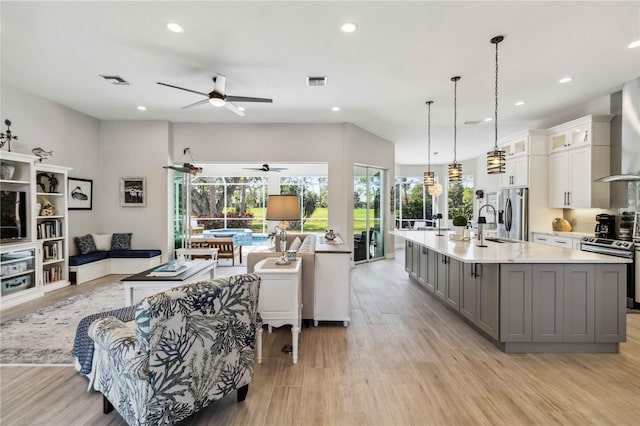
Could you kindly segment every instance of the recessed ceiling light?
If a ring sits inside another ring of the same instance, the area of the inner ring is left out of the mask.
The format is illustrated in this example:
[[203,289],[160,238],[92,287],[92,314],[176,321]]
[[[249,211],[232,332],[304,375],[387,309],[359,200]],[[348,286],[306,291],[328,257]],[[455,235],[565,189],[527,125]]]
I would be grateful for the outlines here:
[[627,46],[629,48],[633,48],[640,47],[640,40],[636,40],[638,41],[635,41],[631,43]]
[[341,109],[337,106],[333,106],[331,110],[335,112],[341,111],[339,110]]
[[357,27],[357,26],[355,23],[351,22],[347,22],[340,27],[340,30],[345,33],[352,33],[356,31]]
[[184,29],[180,24],[172,22],[170,22],[166,24],[167,29],[172,32],[177,33],[183,33],[184,31]]
[[521,106],[525,105],[525,101],[517,101],[515,104],[515,106]]
[[482,121],[488,122],[492,121],[492,118],[486,118]]
[[144,106],[137,106],[137,109],[141,111],[145,111],[148,109]]
[[245,107],[240,106],[237,108],[241,111],[245,111]]
[[572,81],[574,79],[571,77],[565,77],[561,79],[560,78],[559,83],[567,83]]

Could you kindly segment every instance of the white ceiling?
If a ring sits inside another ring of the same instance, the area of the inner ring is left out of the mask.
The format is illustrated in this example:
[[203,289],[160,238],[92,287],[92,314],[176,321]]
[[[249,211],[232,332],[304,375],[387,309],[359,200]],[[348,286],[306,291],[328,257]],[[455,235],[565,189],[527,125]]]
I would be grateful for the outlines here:
[[[627,49],[627,44],[640,38],[640,2],[331,2],[154,2],[0,2],[2,83],[19,87],[99,119],[226,123],[353,123],[396,144],[397,164],[424,164],[426,160],[426,100],[432,99],[432,147],[441,154],[432,158],[433,163],[450,163],[453,155],[453,75],[463,76],[458,85],[458,161],[481,155],[493,146],[493,123],[466,125],[462,122],[494,116],[494,47],[489,40],[497,34],[506,36],[500,47],[500,83],[499,136],[545,124],[567,111],[621,89],[621,84],[640,75],[640,49]],[[188,111],[180,108],[202,99],[197,95],[157,85],[159,81],[203,92],[211,92],[215,73],[227,75],[227,94],[274,98],[274,104],[246,104],[245,118],[207,104]],[[305,77],[311,74],[328,76],[327,87],[306,88]],[[132,84],[125,86],[112,85],[99,77],[100,73],[120,75]],[[337,27],[350,19],[360,26],[354,34],[342,34]],[[181,23],[187,30],[182,34],[169,33],[164,24],[170,21]],[[559,85],[557,81],[566,74],[575,77],[572,83]],[[525,107],[514,107],[515,100],[526,100]],[[146,105],[148,111],[137,111],[137,105]],[[336,105],[342,109],[337,113],[329,110]]]

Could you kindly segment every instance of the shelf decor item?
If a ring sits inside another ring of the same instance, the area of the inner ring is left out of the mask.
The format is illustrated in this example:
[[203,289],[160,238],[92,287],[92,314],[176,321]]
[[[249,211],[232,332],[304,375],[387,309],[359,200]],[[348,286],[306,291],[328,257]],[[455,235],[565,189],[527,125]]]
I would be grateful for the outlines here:
[[450,79],[454,82],[454,129],[453,146],[454,158],[453,163],[448,165],[448,176],[450,182],[457,182],[461,181],[462,175],[462,165],[459,163],[457,163],[456,156],[457,140],[456,142],[457,134],[457,129],[456,125],[457,115],[457,82],[462,78],[459,76],[455,76]]
[[1,164],[0,162],[0,178],[3,180],[12,180],[15,173],[15,166],[9,163],[2,162]]
[[496,51],[495,56],[495,113],[494,126],[495,130],[494,147],[493,151],[487,152],[487,174],[504,174],[506,171],[506,162],[505,151],[499,149],[497,144],[498,134],[497,126],[498,128],[498,44],[503,41],[504,37],[502,36],[496,36],[491,39],[491,43],[495,44]]
[[11,124],[10,120],[6,119],[4,122],[7,127],[6,131],[4,132],[0,132],[0,148],[4,147],[4,145],[8,143],[8,152],[11,152],[11,141],[14,140],[18,140],[18,136],[12,134],[12,132],[10,128]]
[[428,108],[428,122],[427,126],[428,156],[428,167],[426,173],[425,171],[423,176],[424,182],[424,186],[428,188],[435,184],[435,172],[431,171],[430,164],[431,155],[430,140],[430,124],[431,108],[431,104],[433,104],[433,101],[426,101]]
[[146,192],[145,177],[122,177],[120,185],[120,194],[121,206],[126,207],[146,207]]
[[68,210],[92,210],[92,193],[93,181],[88,179],[75,178],[69,177],[68,182],[69,193],[68,198]]

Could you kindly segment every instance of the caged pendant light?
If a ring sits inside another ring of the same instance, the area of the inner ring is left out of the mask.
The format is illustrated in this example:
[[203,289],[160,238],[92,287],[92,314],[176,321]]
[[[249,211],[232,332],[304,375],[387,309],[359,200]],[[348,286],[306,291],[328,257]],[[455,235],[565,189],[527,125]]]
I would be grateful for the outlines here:
[[495,44],[496,49],[495,58],[495,114],[494,125],[495,129],[494,146],[494,150],[487,153],[487,174],[504,174],[505,172],[506,164],[505,151],[499,149],[497,144],[498,134],[498,55],[498,44],[503,41],[504,37],[502,36],[497,36],[491,39],[491,43]]
[[427,101],[426,103],[428,107],[428,122],[427,129],[428,151],[428,170],[423,174],[424,182],[424,186],[428,188],[433,186],[435,183],[435,172],[431,171],[430,164],[431,155],[430,140],[430,117],[431,105],[434,101]]
[[461,77],[457,76],[450,78],[454,83],[454,148],[454,162],[448,165],[448,177],[450,182],[456,182],[461,181],[462,175],[462,165],[456,161],[456,156],[457,140],[456,142],[457,132],[456,124],[457,116],[457,83]]

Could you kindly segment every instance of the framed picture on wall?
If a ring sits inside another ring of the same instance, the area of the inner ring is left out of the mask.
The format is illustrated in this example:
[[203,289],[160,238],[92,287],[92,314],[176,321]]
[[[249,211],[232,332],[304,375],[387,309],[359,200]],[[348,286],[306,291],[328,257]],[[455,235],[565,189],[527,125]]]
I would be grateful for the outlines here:
[[89,179],[85,179],[68,177],[68,210],[92,210],[92,200],[93,196],[92,193],[93,181]]
[[126,207],[146,207],[146,192],[145,177],[122,177],[120,185],[120,196],[121,206]]

